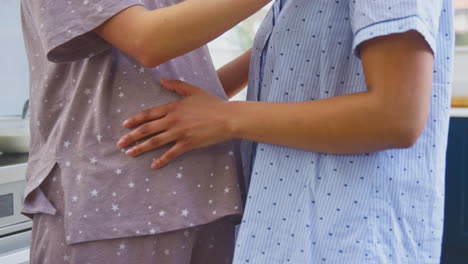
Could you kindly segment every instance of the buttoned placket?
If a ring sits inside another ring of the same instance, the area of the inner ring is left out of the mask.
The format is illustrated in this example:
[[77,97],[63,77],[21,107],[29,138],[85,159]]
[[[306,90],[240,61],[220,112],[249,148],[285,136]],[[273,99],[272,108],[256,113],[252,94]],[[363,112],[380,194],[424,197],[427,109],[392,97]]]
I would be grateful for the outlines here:
[[[265,36],[264,41],[262,47],[262,53],[260,57],[259,65],[258,70],[259,68],[259,79],[257,85],[256,83],[257,88],[255,89],[255,93],[256,93],[254,97],[257,101],[261,101],[263,81],[264,77],[265,67],[266,57],[267,59],[268,48],[273,30],[280,15],[282,9],[286,0],[276,0],[272,7],[273,14],[271,22],[271,26],[269,27],[268,32]],[[250,167],[250,175],[252,175],[257,153],[258,143],[254,142],[252,149],[252,156],[251,154],[252,159]]]

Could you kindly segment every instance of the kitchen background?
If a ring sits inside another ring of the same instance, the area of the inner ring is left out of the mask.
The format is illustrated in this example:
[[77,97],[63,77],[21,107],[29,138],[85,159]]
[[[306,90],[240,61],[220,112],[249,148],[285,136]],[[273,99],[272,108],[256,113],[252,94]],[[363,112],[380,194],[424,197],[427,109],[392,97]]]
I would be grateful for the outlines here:
[[[21,22],[19,12],[20,0],[0,0],[0,41],[1,45],[0,66],[0,264],[28,264],[28,248],[30,232],[30,222],[18,213],[21,206],[21,201],[27,157],[27,153],[21,154],[7,153],[5,142],[12,143],[16,148],[28,142],[28,135],[27,120],[20,120],[24,105],[28,98],[28,67],[22,39]],[[468,264],[468,108],[458,107],[452,107],[452,114],[447,155],[446,203],[443,264]],[[454,0],[456,7],[455,16],[456,40],[455,69],[453,91],[453,106],[461,106],[468,107],[468,0]],[[215,65],[218,68],[241,54],[251,46],[255,33],[268,10],[267,6],[250,18],[212,42],[209,45]],[[233,100],[244,100],[246,94],[244,90]],[[5,152],[2,156],[1,150]]]

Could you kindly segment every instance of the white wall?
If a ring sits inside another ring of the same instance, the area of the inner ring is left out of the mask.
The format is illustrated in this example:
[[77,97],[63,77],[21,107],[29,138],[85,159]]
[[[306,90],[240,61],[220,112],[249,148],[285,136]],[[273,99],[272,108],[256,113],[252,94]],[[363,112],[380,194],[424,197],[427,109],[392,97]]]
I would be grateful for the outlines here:
[[[255,34],[259,27],[271,4],[269,4],[258,12],[239,24],[238,26],[219,37],[210,43],[209,46],[213,62],[216,68],[220,68],[227,63],[236,58],[247,50],[252,47]],[[235,96],[232,100],[245,100],[247,90],[245,89]]]
[[[235,49],[223,48],[219,47],[222,46],[221,42],[225,41],[225,37],[220,37],[219,39],[215,40],[211,43],[209,45],[210,52],[213,60],[213,63],[217,69],[218,69],[224,65],[237,57],[243,53],[244,51],[240,49]],[[230,100],[238,101],[246,99],[247,89],[245,89]]]
[[455,52],[453,84],[452,90],[453,92],[452,96],[464,97],[468,97],[468,46],[464,47],[457,47]]
[[29,82],[28,69],[22,36],[20,12],[20,0],[0,0],[0,116],[9,115],[21,115],[24,101],[28,98]]

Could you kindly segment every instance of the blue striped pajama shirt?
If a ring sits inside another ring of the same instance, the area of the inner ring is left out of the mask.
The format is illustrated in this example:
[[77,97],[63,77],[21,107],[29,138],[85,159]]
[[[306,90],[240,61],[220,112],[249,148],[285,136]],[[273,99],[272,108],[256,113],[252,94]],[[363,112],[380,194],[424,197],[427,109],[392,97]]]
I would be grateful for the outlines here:
[[435,55],[434,75],[429,116],[426,127],[415,145],[408,149],[396,149],[356,155],[335,155],[304,151],[286,147],[264,144],[244,145],[244,157],[252,164],[245,167],[251,177],[246,209],[238,238],[234,263],[274,264],[279,263],[307,264],[312,263],[360,264],[365,263],[391,264],[396,263],[439,263],[443,224],[445,151],[448,130],[453,51],[453,9],[451,0],[276,0],[256,36],[251,62],[248,100],[274,102],[296,102],[321,99],[365,91],[366,85],[358,47],[362,42],[380,36],[415,30],[423,36]]

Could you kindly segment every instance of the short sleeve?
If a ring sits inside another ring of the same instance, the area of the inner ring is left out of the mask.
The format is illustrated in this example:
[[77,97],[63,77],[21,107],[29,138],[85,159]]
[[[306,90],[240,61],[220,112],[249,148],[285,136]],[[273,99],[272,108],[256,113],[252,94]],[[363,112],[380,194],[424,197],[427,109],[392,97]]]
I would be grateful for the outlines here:
[[353,45],[353,51],[359,58],[359,45],[368,40],[376,37],[405,32],[413,30],[422,35],[434,53],[436,53],[436,47],[439,19],[442,12],[442,0],[350,0],[350,16],[351,24],[354,36]]
[[22,5],[27,7],[30,23],[27,25],[34,25],[34,29],[39,37],[44,51],[49,61],[58,63],[69,62],[89,57],[102,52],[112,47],[112,46],[93,31],[97,27],[113,16],[127,8],[136,5],[142,5],[141,0],[68,0],[23,0]]

